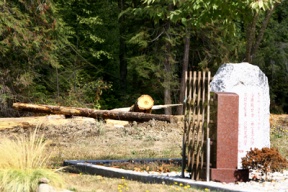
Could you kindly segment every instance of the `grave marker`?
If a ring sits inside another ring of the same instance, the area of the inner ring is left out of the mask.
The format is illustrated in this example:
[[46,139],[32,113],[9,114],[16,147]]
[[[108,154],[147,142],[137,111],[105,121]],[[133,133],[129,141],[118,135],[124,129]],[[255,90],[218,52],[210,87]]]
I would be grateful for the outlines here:
[[270,147],[270,125],[269,121],[270,113],[270,103],[268,79],[258,66],[252,65],[248,63],[239,63],[235,64],[229,63],[223,65],[219,68],[210,85],[211,89],[211,92],[231,92],[239,95],[239,121],[238,128],[239,126],[238,135],[238,169],[242,169],[241,160],[251,148],[257,148]]

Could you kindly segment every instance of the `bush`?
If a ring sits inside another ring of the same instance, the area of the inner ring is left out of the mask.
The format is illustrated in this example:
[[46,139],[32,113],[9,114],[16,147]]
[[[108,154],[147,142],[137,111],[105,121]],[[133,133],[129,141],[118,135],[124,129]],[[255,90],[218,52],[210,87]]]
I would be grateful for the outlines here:
[[268,174],[266,173],[271,172],[282,171],[288,167],[288,160],[281,156],[281,155],[276,148],[269,148],[266,147],[261,149],[254,148],[256,149],[251,149],[242,160],[242,165],[244,169],[250,169],[255,170],[260,169],[263,173]]

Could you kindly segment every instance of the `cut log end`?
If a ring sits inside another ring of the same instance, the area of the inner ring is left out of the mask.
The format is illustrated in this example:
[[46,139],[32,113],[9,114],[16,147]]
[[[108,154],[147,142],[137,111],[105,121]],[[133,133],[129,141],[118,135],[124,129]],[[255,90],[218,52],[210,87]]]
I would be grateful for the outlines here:
[[140,110],[144,110],[151,109],[153,107],[154,103],[154,101],[151,96],[147,95],[143,95],[141,96],[137,99],[137,103],[136,103],[138,107]]
[[137,100],[134,105],[130,108],[130,112],[138,112],[151,113],[153,105],[154,105],[154,101],[151,96],[147,95],[141,95]]

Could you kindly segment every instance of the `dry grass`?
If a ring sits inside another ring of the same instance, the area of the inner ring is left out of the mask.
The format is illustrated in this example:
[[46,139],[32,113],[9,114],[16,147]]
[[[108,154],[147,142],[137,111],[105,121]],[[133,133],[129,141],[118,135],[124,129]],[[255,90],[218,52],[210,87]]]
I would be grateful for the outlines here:
[[17,169],[30,169],[42,167],[45,167],[47,162],[49,158],[49,153],[48,155],[45,151],[47,144],[49,143],[44,141],[44,137],[43,135],[38,138],[37,129],[28,136],[15,136],[15,138],[6,138],[1,140],[0,147],[0,154],[1,152],[0,161],[0,169],[6,168]]
[[[97,123],[94,127],[85,131],[81,130],[75,131],[70,128],[70,132],[66,135],[62,133],[66,130],[61,131],[62,136],[59,141],[56,137],[49,137],[52,141],[50,148],[52,152],[52,160],[53,166],[62,166],[63,160],[72,159],[124,159],[149,158],[180,157],[181,150],[182,132],[181,125],[175,124],[169,124],[162,122],[157,122],[156,126],[150,125],[150,123],[127,125],[122,128],[116,128],[107,124],[101,124]],[[173,191],[204,191],[202,190],[191,189],[190,187],[177,184],[172,185],[154,184],[147,184],[135,181],[111,178],[107,178],[99,176],[63,173],[63,177],[67,184],[69,190],[80,192],[86,192],[103,191],[107,192],[114,191],[122,192],[127,191],[147,192],[160,191],[166,192]],[[87,126],[79,124],[79,127],[87,127]],[[96,131],[100,129],[102,131]]]
[[288,147],[287,149],[288,143],[288,115],[273,115],[273,113],[270,117],[271,131],[270,137],[271,143],[271,147],[277,148],[282,156],[287,158],[288,160]]
[[62,181],[60,176],[56,173],[50,169],[46,168],[49,159],[49,155],[46,150],[46,146],[48,145],[48,141],[44,141],[43,135],[38,138],[37,129],[28,136],[24,136],[24,135],[13,138],[5,138],[1,140],[0,145],[0,191],[7,192],[29,192],[35,191],[38,185],[39,179],[43,177],[48,178],[53,186],[62,187]]
[[196,189],[197,188],[192,188],[188,185],[184,185],[177,182],[171,185],[159,184],[150,184],[133,181],[122,179],[108,178],[100,176],[73,174],[62,174],[63,177],[69,185],[68,189],[73,191],[80,192],[137,192],[173,192],[177,191],[184,192],[192,192],[209,191],[208,189],[204,190]]
[[[104,124],[102,128],[96,126],[85,133],[82,129],[83,133],[77,135],[71,131],[68,136],[64,135],[58,140],[57,136],[49,138],[53,142],[50,148],[54,165],[58,166],[62,164],[63,160],[72,159],[124,159],[147,158],[171,158],[180,157],[181,150],[182,130],[174,125],[176,127],[171,127],[171,125],[163,125],[163,127],[152,127],[142,124],[135,126],[126,126],[123,128],[116,128],[112,126]],[[96,134],[99,129],[105,131],[100,131],[101,134]]]
[[[89,151],[85,145],[91,145],[90,141],[79,141],[78,146],[80,147],[80,151],[78,155],[74,154],[74,155],[79,157],[83,154],[82,158],[89,153],[89,157],[98,157],[98,159],[113,159],[118,158],[118,159],[130,157],[134,158],[153,157],[178,157],[181,150],[179,146],[181,141],[181,137],[182,129],[175,129],[172,131],[176,133],[173,140],[170,136],[166,136],[166,140],[161,138],[158,141],[157,137],[165,132],[171,131],[170,129],[166,128],[163,132],[158,129],[154,130],[154,135],[148,135],[149,129],[144,130],[140,127],[134,126],[122,130],[122,132],[114,130],[112,135],[109,129],[106,129],[107,132],[103,135],[95,139],[94,148],[96,150]],[[84,192],[121,191],[137,191],[141,192],[176,191],[209,191],[208,189],[204,190],[184,187],[177,184],[172,185],[150,184],[146,184],[134,181],[130,181],[121,179],[107,178],[99,176],[70,174],[64,174],[63,177],[69,184],[69,189],[80,192]],[[288,127],[288,115],[271,115],[271,146],[279,149],[282,155],[288,157],[288,153],[287,149],[288,141],[287,133]],[[76,146],[74,150],[73,147],[70,152],[76,150]],[[147,134],[143,134],[144,131]]]
[[[91,120],[71,119],[69,120],[65,119],[65,125],[63,126],[58,124],[60,120],[54,125],[41,129],[41,132],[45,134],[45,139],[52,142],[45,147],[48,147],[47,153],[51,154],[51,158],[47,163],[54,168],[58,168],[62,166],[63,160],[72,159],[124,159],[147,158],[180,157],[182,141],[182,124],[167,124],[159,121],[155,126],[150,122],[142,124],[127,126],[123,128],[116,128],[109,124],[95,123]],[[61,175],[67,184],[67,189],[77,192],[99,192],[103,191],[111,192],[130,191],[148,192],[158,191],[204,191],[189,188],[178,184],[171,185],[151,184],[145,184],[140,182],[108,178],[97,176],[76,174],[62,173]],[[287,158],[288,154],[287,148],[288,142],[287,129],[288,131],[288,115],[271,115],[271,146],[278,148],[281,154]]]
[[[102,124],[106,127],[96,127],[97,129],[106,130],[103,134],[90,138],[87,134],[83,139],[80,137],[71,144],[61,145],[56,149],[59,162],[66,158],[67,159],[124,159],[143,158],[174,157],[180,157],[181,149],[182,132],[181,125],[178,127],[174,125],[160,125],[150,127],[146,125],[133,125],[118,129]],[[184,188],[183,186],[175,185],[146,184],[134,181],[130,181],[121,179],[107,178],[99,176],[68,174],[63,174],[64,178],[70,186],[70,190],[87,192],[100,191],[137,191],[142,192],[151,191],[204,191],[199,189]],[[288,120],[287,115],[281,116],[275,115],[271,115],[271,146],[278,148],[282,155],[288,157],[287,149],[288,141],[287,134],[284,134],[283,130],[287,130],[288,123],[284,119]],[[273,129],[276,127],[282,127],[279,129]]]

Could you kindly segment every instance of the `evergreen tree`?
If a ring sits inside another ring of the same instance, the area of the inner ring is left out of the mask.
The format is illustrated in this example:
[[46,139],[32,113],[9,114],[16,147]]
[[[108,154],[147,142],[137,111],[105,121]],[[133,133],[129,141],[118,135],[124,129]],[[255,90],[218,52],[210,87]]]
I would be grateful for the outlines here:
[[1,92],[4,93],[1,97],[3,105],[7,110],[1,115],[9,115],[9,105],[13,101],[35,101],[46,100],[49,93],[46,87],[47,83],[47,74],[53,73],[55,68],[59,68],[58,55],[58,51],[61,46],[61,42],[58,41],[59,37],[58,29],[62,26],[54,16],[55,12],[54,6],[48,1],[15,1],[1,1],[0,4],[0,54],[1,58],[0,65],[0,71],[1,75],[5,75],[5,78],[1,78]]
[[271,109],[271,113],[287,113],[288,111],[288,60],[288,37],[287,33],[288,25],[288,1],[283,1],[280,6],[276,6],[274,14],[273,14],[265,32],[264,38],[263,42],[259,46],[259,50],[255,55],[252,62],[260,66],[264,73],[268,76],[270,89]]

